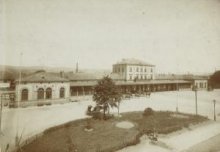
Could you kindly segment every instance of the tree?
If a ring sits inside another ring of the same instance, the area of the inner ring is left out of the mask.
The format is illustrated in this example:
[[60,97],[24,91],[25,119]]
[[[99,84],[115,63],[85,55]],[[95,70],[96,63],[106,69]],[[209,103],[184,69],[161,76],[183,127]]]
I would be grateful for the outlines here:
[[220,71],[216,71],[213,75],[211,75],[209,82],[210,85],[214,88],[220,88]]
[[106,76],[99,80],[97,85],[94,88],[93,100],[96,102],[97,106],[102,106],[103,108],[103,115],[105,120],[106,113],[107,109],[108,111],[110,107],[117,107],[118,109],[118,114],[119,112],[119,107],[122,95],[121,94],[120,90],[115,84],[112,79],[107,76]]

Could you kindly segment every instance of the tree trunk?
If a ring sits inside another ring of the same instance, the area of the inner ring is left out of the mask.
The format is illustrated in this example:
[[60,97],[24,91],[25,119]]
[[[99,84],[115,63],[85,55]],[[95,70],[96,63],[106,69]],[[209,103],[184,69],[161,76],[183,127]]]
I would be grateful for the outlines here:
[[119,112],[120,102],[118,102],[118,115],[119,117]]
[[104,106],[103,113],[103,118],[105,121],[105,112],[106,110]]
[[108,106],[107,110],[108,108],[108,114],[110,114],[110,108]]

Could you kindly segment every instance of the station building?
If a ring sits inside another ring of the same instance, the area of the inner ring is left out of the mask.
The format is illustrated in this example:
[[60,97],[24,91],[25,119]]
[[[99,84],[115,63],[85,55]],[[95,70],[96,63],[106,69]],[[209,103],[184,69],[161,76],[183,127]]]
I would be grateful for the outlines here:
[[141,94],[149,92],[170,91],[186,89],[191,90],[195,85],[199,89],[207,89],[208,85],[208,78],[199,76],[187,75],[159,75],[155,73],[155,66],[146,62],[135,59],[123,59],[112,66],[112,72],[96,73],[86,73],[75,71],[77,72],[70,72],[66,73],[62,72],[58,73],[50,73],[43,71],[39,71],[24,77],[15,80],[15,87],[14,92],[15,96],[14,105],[19,106],[24,106],[42,104],[62,103],[71,101],[75,101],[86,98],[91,99],[93,93],[93,89],[97,82],[105,76],[109,76],[121,90],[125,94]]
[[15,104],[19,106],[34,105],[41,103],[52,103],[50,102],[59,103],[66,102],[66,100],[70,97],[69,93],[70,87],[69,80],[55,75],[50,73],[42,72],[37,72],[21,79],[17,79],[15,83],[16,85],[15,91],[16,95],[16,100]]
[[129,80],[153,80],[155,77],[155,65],[150,64],[140,60],[134,59],[121,59],[123,60],[113,65],[113,71],[111,72],[119,74],[123,79],[124,80],[128,81]]

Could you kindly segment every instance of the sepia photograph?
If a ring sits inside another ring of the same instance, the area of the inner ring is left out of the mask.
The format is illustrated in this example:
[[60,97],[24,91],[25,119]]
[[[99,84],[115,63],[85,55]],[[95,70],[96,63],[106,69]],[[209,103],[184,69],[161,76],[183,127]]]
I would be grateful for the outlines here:
[[0,0],[0,152],[220,152],[220,0]]

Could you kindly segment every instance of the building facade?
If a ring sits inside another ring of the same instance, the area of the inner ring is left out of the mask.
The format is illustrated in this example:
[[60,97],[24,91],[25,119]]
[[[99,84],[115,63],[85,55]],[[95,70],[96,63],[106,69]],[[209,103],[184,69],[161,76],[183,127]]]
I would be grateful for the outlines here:
[[155,66],[153,65],[140,60],[134,59],[122,59],[121,61],[113,65],[113,69],[112,72],[115,73],[116,73],[123,77],[123,79],[127,81],[140,80],[153,80],[155,77]]
[[195,79],[193,83],[194,83],[194,87],[195,85],[197,89],[202,90],[207,90],[208,88],[208,80],[206,79]]
[[30,104],[34,105],[40,102],[55,102],[59,101],[60,102],[64,102],[68,100],[70,96],[70,87],[69,80],[44,72],[39,72],[41,73],[35,73],[32,75],[21,79],[16,81],[16,89],[15,87],[16,98],[15,103],[22,105]]

